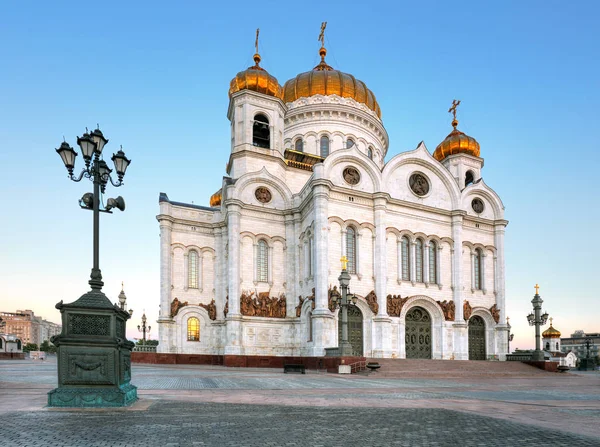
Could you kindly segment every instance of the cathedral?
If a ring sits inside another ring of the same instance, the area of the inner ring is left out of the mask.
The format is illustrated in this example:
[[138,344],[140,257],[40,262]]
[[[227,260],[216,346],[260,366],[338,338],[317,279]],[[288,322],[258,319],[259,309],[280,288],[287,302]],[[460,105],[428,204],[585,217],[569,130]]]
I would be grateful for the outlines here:
[[327,64],[322,28],[319,64],[282,84],[262,67],[257,42],[254,65],[234,76],[230,84],[227,116],[231,124],[231,150],[221,186],[210,198],[210,207],[172,201],[165,192],[159,194],[160,274],[159,353],[247,356],[325,356],[325,349],[338,347],[341,337],[340,310],[335,306],[343,257],[350,277],[350,292],[354,301],[348,310],[349,338],[354,355],[375,358],[408,358],[504,360],[509,346],[505,311],[504,206],[499,196],[482,179],[483,160],[478,141],[459,130],[456,114],[459,101],[452,102],[452,130],[431,154],[422,141],[414,150],[399,153],[385,161],[390,144],[376,97],[364,82]]

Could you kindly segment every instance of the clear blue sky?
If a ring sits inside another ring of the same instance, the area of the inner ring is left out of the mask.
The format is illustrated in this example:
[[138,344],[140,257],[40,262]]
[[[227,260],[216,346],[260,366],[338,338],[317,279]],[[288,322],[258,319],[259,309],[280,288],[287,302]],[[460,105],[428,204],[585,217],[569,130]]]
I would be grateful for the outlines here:
[[159,230],[157,222],[159,192],[165,192],[174,200],[206,205],[211,194],[219,189],[229,153],[228,88],[231,77],[252,64],[255,29],[260,26],[262,65],[282,83],[319,62],[317,38],[321,21],[327,21],[327,63],[364,81],[378,98],[391,142],[387,158],[413,148],[423,139],[431,152],[451,129],[447,109],[454,98],[463,100],[459,110],[460,129],[479,140],[485,163],[483,178],[503,199],[509,224],[506,237],[507,309],[516,337],[513,347],[531,347],[533,332],[525,323],[536,281],[540,284],[545,309],[555,318],[555,326],[566,335],[576,329],[600,331],[596,276],[600,263],[593,253],[600,223],[598,175],[600,80],[599,2],[520,1],[502,2],[217,2],[4,2],[0,7],[0,190],[3,210],[0,225],[0,311],[28,308],[57,323],[60,317],[53,304],[61,300],[70,303],[86,291],[92,259],[92,215],[78,208],[77,200],[92,187],[90,182],[72,183],[55,151],[64,136],[75,147],[77,136],[98,123],[111,142],[104,150],[110,156],[121,144],[132,161],[124,188],[108,188],[108,197],[125,196],[127,211],[101,217],[101,265],[107,295],[116,302],[122,280],[134,314],[130,338],[145,308],[155,337],[159,298]]

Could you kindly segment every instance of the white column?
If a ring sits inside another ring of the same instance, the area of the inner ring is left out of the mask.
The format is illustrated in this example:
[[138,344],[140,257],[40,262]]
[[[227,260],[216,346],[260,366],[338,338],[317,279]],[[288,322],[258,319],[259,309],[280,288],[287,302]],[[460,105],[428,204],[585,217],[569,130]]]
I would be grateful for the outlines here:
[[164,219],[159,222],[160,228],[160,292],[161,296],[160,319],[170,319],[171,286],[172,282],[171,248],[172,240],[171,242],[172,223],[168,220]]
[[268,244],[267,269],[267,280],[269,285],[272,286],[273,284],[273,261],[274,251],[273,246],[269,245]]
[[184,278],[184,289],[186,292],[189,288],[189,251],[184,253],[184,270],[183,274]]
[[402,244],[401,239],[397,239],[397,283],[400,284],[402,280]]
[[487,291],[486,282],[486,269],[485,267],[487,254],[482,250],[481,251],[481,260],[480,264],[481,274],[481,289],[484,295]]
[[286,317],[295,317],[295,307],[296,307],[299,294],[297,293],[296,286],[297,283],[296,278],[297,270],[295,266],[297,265],[295,227],[293,214],[287,214],[285,217],[285,232],[286,236],[285,251],[285,283],[286,305]]
[[423,245],[423,280],[427,288],[428,286],[429,288],[429,242],[424,242]]
[[441,271],[441,254],[442,248],[441,244],[437,244],[436,261],[436,276],[435,280],[436,284],[441,287],[442,286],[441,281],[442,276]]
[[497,306],[500,310],[500,323],[503,324],[506,320],[505,295],[505,270],[504,247],[504,241],[505,229],[507,222],[503,221],[495,225],[494,230],[494,236],[496,251],[496,259],[497,257],[496,265],[497,271],[496,275],[497,279],[496,290],[496,302]]
[[203,274],[204,266],[203,257],[203,252],[201,251],[198,255],[198,284],[197,284],[199,292],[203,292]]
[[213,230],[215,245],[214,263],[213,276],[214,274],[213,280],[215,292],[214,294],[215,304],[217,308],[217,319],[221,320],[223,316],[222,314],[224,298],[225,294],[223,293],[224,287],[222,270],[221,268],[223,253],[223,247],[221,237],[221,228],[216,228]]
[[237,205],[229,205],[227,210],[228,228],[228,245],[229,249],[228,264],[229,292],[229,310],[228,317],[232,316],[236,316],[240,314],[240,226],[241,208]]
[[476,261],[475,256],[475,252],[471,250],[470,254],[471,264],[471,289],[472,293],[476,290],[475,277],[475,265]]
[[253,282],[255,286],[258,284],[258,244],[254,241],[253,248],[253,265],[252,263],[253,271]]
[[346,229],[342,229],[341,232],[341,253],[342,257],[345,256],[347,256],[347,231]]
[[460,322],[464,322],[463,313],[463,300],[462,265],[462,235],[463,213],[452,215],[452,237],[454,245],[453,246],[452,259],[453,269],[452,274],[453,298],[455,305],[455,321]]
[[378,308],[378,313],[373,319],[372,348],[372,356],[381,358],[384,357],[390,357],[392,352],[391,333],[391,320],[388,315],[387,310],[387,263],[386,230],[387,226],[386,217],[387,202],[385,197],[375,197],[374,202],[374,220],[375,228],[373,270],[375,281],[375,292],[377,296]]

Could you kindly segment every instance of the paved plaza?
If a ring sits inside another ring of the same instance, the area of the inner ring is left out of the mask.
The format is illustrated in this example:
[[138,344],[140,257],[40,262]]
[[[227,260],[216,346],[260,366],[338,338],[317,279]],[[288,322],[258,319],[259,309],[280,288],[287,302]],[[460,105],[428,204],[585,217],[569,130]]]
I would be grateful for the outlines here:
[[544,373],[540,372],[486,375],[465,373],[447,378],[437,376],[386,377],[376,374],[347,376],[310,371],[306,375],[284,374],[280,370],[181,365],[133,365],[133,382],[138,388],[139,401],[129,408],[109,409],[49,409],[45,407],[46,393],[56,386],[56,360],[43,361],[0,361],[0,446],[342,446],[369,445],[412,446],[558,446],[570,445],[600,446],[600,375],[596,373]]

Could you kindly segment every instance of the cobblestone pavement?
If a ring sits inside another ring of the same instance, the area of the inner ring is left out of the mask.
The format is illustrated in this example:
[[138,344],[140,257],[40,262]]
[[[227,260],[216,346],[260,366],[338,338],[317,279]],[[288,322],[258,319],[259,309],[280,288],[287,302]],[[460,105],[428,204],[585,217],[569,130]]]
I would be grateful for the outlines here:
[[0,361],[0,446],[181,446],[255,446],[334,446],[338,445],[485,446],[569,445],[600,446],[600,375],[553,374],[531,377],[463,377],[458,379],[378,378],[376,374],[368,376],[347,376],[310,372],[305,375],[284,375],[280,370],[181,365],[133,365],[132,374],[140,400],[131,407],[119,409],[93,409],[71,410],[45,408],[47,392],[56,386],[56,361]]
[[2,445],[15,446],[250,446],[367,446],[375,445],[410,446],[561,446],[572,444],[583,446],[598,446],[600,441],[584,437],[497,419],[441,409],[370,409],[359,411],[355,409],[240,405],[210,403],[206,404],[163,401],[153,405],[146,411],[88,413],[74,412],[49,412],[17,413],[4,418],[2,422]]

